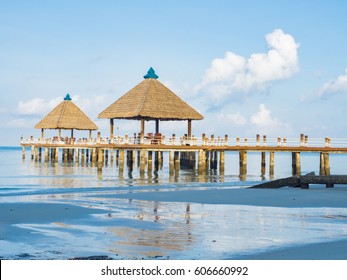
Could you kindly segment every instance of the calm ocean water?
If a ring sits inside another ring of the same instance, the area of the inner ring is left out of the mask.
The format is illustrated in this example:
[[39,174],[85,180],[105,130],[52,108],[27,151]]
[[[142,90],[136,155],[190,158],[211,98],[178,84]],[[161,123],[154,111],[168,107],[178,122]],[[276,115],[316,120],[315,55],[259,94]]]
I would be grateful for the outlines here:
[[[252,185],[269,179],[268,175],[262,179],[260,175],[260,153],[248,153],[248,173],[246,180],[240,181],[238,174],[238,153],[225,153],[225,170],[222,175],[218,170],[204,175],[199,175],[194,171],[180,170],[177,176],[169,176],[167,157],[165,153],[163,168],[155,172],[141,174],[137,168],[130,172],[127,168],[120,174],[117,165],[109,163],[100,174],[92,164],[77,165],[73,163],[49,163],[32,161],[28,150],[26,159],[22,159],[20,147],[0,147],[0,205],[17,202],[21,202],[27,209],[28,220],[20,220],[9,226],[0,220],[0,258],[5,259],[63,259],[88,256],[103,255],[118,259],[216,259],[229,258],[270,248],[330,239],[338,239],[347,233],[346,223],[324,219],[328,215],[336,215],[347,216],[346,209],[295,209],[233,205],[216,205],[152,201],[141,201],[115,198],[117,194],[136,192],[170,191],[227,188],[238,188]],[[91,214],[72,217],[57,217],[48,213],[50,208],[44,205],[68,205],[88,210],[96,210]],[[275,178],[291,176],[291,153],[275,153]],[[301,154],[302,174],[319,170],[319,154]],[[331,174],[347,174],[347,155],[330,155]],[[41,207],[38,211],[32,203]]]

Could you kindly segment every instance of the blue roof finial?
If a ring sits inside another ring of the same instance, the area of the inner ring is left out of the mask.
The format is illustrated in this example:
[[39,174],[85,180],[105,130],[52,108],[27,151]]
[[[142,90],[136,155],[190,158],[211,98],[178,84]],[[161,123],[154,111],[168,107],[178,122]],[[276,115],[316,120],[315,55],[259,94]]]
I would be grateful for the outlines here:
[[67,93],[66,97],[63,99],[66,101],[71,101],[72,100],[69,93]]
[[154,70],[151,66],[147,73],[144,77],[146,79],[152,78],[157,79],[158,79],[158,75],[156,75]]

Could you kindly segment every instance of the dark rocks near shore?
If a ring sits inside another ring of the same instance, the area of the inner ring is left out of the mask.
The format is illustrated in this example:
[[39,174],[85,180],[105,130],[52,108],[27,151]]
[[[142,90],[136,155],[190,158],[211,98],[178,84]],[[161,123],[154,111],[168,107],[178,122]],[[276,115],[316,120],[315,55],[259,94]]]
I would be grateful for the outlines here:
[[279,179],[263,183],[251,187],[249,188],[266,189],[275,189],[285,187],[292,187],[304,189],[308,189],[310,184],[321,184],[326,185],[326,188],[333,188],[335,184],[347,184],[347,175],[316,175],[313,171],[303,176],[293,176]]

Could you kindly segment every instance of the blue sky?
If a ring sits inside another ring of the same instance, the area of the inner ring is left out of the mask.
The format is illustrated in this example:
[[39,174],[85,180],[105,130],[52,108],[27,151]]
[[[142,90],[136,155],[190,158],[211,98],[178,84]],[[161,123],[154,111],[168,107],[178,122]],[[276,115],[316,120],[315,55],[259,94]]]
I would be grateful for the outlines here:
[[[203,121],[193,122],[193,133],[198,136],[203,133],[234,137],[253,137],[257,134],[266,134],[270,137],[297,137],[302,132],[314,138],[327,137],[346,138],[347,64],[347,1],[208,1],[134,1],[32,1],[0,0],[0,89],[2,101],[0,105],[0,123],[2,134],[0,145],[18,145],[20,136],[40,136],[40,131],[34,129],[34,125],[69,93],[75,103],[89,115],[99,126],[102,135],[108,136],[108,121],[96,118],[99,113],[143,79],[149,67],[153,67],[162,82],[205,116]],[[186,122],[163,122],[160,127],[163,133],[186,133]],[[131,134],[140,130],[140,123],[130,121],[117,121],[118,132]],[[154,128],[150,121],[146,127],[148,133]],[[56,135],[53,131],[47,135]]]

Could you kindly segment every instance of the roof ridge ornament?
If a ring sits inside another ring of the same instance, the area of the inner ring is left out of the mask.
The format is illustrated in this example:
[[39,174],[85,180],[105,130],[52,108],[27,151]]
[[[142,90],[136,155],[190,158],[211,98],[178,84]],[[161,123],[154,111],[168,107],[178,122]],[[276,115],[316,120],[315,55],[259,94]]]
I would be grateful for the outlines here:
[[66,101],[71,101],[72,100],[69,93],[67,93],[66,97],[63,99]]
[[144,77],[144,79],[150,79],[148,78],[158,79],[158,75],[156,75],[154,70],[151,66],[147,73]]

